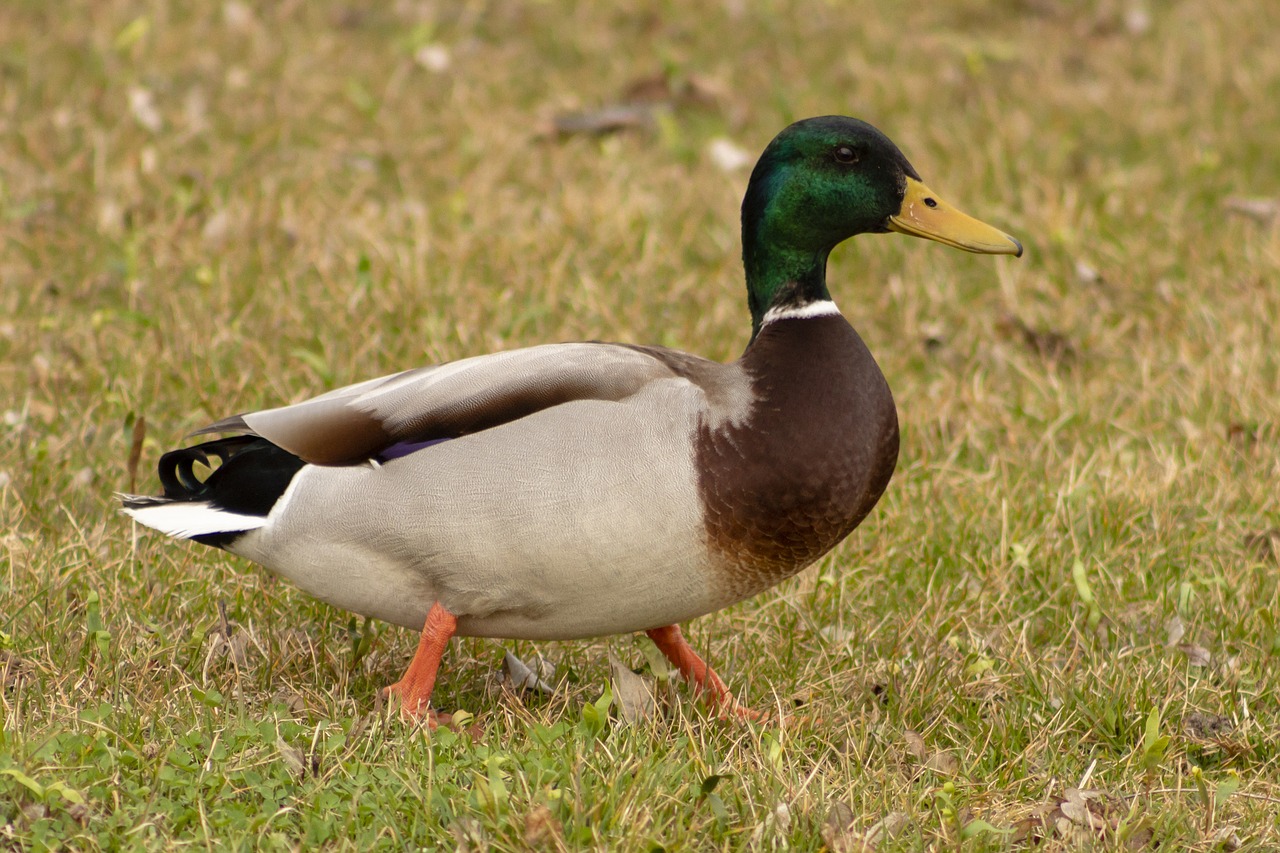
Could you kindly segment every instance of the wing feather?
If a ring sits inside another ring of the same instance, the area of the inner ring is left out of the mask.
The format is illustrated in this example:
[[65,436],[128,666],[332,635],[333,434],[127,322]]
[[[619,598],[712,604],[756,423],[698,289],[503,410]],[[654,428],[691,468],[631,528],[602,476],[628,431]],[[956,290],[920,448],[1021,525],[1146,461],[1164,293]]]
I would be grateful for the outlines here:
[[581,399],[621,400],[637,392],[648,383],[675,375],[670,366],[646,351],[628,347],[594,342],[546,345],[480,356],[406,371],[340,388],[292,405],[234,416],[207,426],[198,433],[247,432],[259,435],[311,463],[333,465],[357,463],[398,442],[456,437],[519,419],[544,409]]

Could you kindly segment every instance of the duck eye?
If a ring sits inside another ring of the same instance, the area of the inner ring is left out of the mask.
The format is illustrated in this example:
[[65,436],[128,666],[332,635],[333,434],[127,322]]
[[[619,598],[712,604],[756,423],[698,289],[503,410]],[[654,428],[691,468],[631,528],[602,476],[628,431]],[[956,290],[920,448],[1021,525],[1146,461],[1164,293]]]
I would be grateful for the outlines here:
[[852,164],[857,162],[858,158],[857,152],[851,147],[847,145],[841,145],[834,148],[834,157],[836,161],[842,164]]

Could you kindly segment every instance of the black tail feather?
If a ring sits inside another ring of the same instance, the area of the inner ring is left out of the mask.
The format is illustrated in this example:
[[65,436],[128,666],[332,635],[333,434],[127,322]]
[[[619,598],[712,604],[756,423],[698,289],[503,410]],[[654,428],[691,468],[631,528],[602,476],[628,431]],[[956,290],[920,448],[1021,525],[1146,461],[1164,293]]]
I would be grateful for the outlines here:
[[158,473],[166,498],[181,500],[201,500],[210,498],[210,481],[214,478],[212,473],[203,481],[194,472],[194,466],[198,463],[210,468],[214,467],[210,462],[210,456],[217,458],[221,464],[225,464],[239,454],[255,444],[268,442],[256,436],[237,436],[211,441],[195,446],[167,452],[162,456],[158,466]]
[[[236,513],[266,516],[287,488],[293,477],[305,464],[302,459],[262,438],[255,436],[236,436],[216,440],[166,453],[161,458],[158,468],[165,499],[183,501],[208,501],[222,509]],[[197,463],[214,469],[202,481],[195,471]],[[210,463],[211,458],[220,461],[215,469]]]

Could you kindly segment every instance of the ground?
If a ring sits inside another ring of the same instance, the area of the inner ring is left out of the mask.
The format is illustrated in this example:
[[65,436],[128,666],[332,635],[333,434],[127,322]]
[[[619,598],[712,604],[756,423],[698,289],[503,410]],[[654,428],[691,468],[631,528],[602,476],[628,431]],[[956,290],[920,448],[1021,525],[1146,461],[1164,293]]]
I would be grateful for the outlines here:
[[[93,849],[458,847],[464,849],[1273,849],[1280,845],[1280,352],[1274,330],[1280,317],[1280,4],[1037,0],[932,4],[840,2],[382,4],[8,0],[0,15],[0,847]],[[788,121],[827,112],[857,115],[887,131],[937,193],[1024,241],[1023,259],[975,257],[899,235],[858,237],[832,256],[832,293],[878,357],[898,400],[904,442],[897,475],[869,520],[822,563],[766,594],[685,628],[745,703],[799,714],[781,726],[718,722],[636,637],[558,644],[456,642],[446,658],[436,702],[472,713],[481,738],[407,728],[375,698],[409,661],[415,636],[322,606],[244,561],[137,529],[116,512],[115,491],[155,491],[158,454],[207,421],[410,366],[543,342],[598,338],[676,346],[725,360],[748,338],[736,214],[753,158]],[[505,647],[529,663],[540,655],[558,664],[551,695],[499,685]],[[635,721],[634,676],[657,706]]]

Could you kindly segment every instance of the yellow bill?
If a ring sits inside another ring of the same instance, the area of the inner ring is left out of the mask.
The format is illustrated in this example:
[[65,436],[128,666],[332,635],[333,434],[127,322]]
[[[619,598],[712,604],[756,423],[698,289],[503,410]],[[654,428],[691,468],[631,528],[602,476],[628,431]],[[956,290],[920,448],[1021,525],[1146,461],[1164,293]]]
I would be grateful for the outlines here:
[[1023,251],[1021,243],[1010,235],[963,213],[943,201],[921,182],[908,177],[906,191],[899,214],[889,217],[889,228],[897,232],[932,240],[957,248],[976,253],[991,254],[1010,254],[1020,257]]

